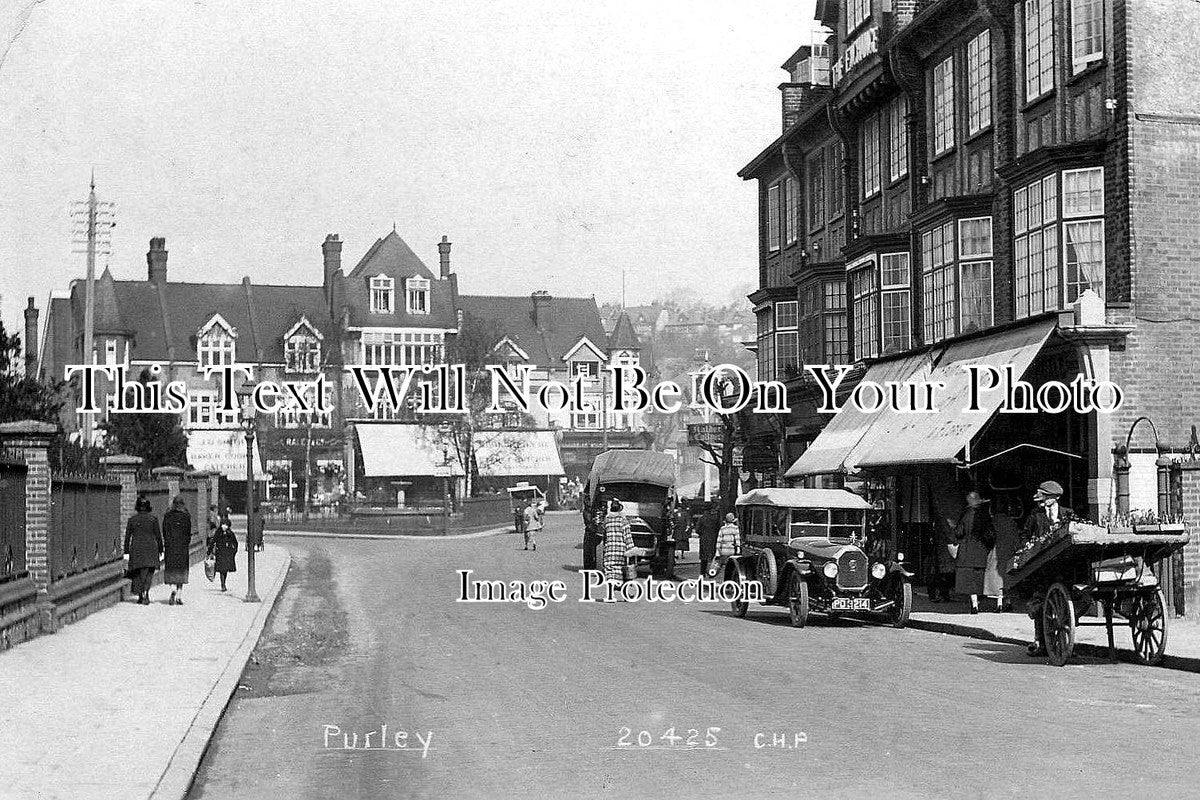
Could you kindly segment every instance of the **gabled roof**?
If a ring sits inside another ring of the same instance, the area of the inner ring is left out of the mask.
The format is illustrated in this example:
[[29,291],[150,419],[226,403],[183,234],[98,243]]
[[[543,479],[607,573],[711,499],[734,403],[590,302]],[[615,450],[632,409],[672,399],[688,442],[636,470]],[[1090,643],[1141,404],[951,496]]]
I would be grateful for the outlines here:
[[[350,309],[350,325],[356,327],[410,327],[449,330],[457,327],[452,284],[450,280],[442,280],[431,271],[394,230],[376,241],[344,280],[345,300]],[[390,277],[394,282],[395,295],[391,313],[372,313],[370,302],[370,279],[379,275]],[[405,299],[406,279],[420,277],[429,281],[429,314],[409,314],[406,309]]]
[[528,355],[530,364],[555,368],[561,363],[563,356],[576,346],[582,336],[594,342],[602,343],[607,341],[595,298],[565,297],[553,297],[546,302],[541,328],[533,322],[533,301],[530,296],[459,296],[459,306],[465,313],[496,324],[503,335]]
[[641,350],[641,342],[633,326],[628,314],[624,313],[618,319],[615,327],[609,339],[609,346],[611,350]]
[[563,361],[568,360],[577,353],[576,352],[585,347],[591,350],[601,359],[606,358],[606,353],[604,349],[601,345],[594,342],[586,336],[581,336],[574,346],[561,356]]

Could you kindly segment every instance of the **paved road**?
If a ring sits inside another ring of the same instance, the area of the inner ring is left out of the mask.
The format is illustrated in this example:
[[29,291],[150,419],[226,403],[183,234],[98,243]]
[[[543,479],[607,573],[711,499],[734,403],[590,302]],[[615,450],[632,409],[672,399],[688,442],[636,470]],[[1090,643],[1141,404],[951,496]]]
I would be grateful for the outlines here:
[[[1026,659],[1021,648],[912,630],[817,620],[802,630],[791,629],[781,608],[752,608],[748,619],[735,619],[724,606],[580,603],[578,518],[551,516],[537,552],[525,552],[514,535],[459,541],[294,540],[290,583],[205,759],[190,796],[210,800],[280,798],[891,797],[927,798],[1196,796],[1199,678],[1194,675],[1084,659],[1060,669]],[[523,605],[456,604],[458,568],[471,568],[480,579],[565,579],[569,599],[536,612]],[[388,749],[345,749],[353,734],[377,748],[386,723]]]

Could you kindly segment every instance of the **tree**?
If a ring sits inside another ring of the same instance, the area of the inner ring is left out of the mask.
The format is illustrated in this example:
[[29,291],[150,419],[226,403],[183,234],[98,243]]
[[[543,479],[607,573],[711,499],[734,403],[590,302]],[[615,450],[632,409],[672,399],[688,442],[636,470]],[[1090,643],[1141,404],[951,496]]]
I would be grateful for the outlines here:
[[17,367],[23,357],[20,336],[8,334],[0,321],[0,422],[9,422],[30,419],[57,424],[63,404],[63,382],[42,382],[35,377],[19,374]]
[[[181,427],[179,415],[167,413],[111,413],[107,422],[101,424],[106,446],[111,452],[141,457],[146,468],[153,468],[168,466],[187,468],[187,438]],[[144,385],[150,381],[150,374],[144,369],[138,380]]]

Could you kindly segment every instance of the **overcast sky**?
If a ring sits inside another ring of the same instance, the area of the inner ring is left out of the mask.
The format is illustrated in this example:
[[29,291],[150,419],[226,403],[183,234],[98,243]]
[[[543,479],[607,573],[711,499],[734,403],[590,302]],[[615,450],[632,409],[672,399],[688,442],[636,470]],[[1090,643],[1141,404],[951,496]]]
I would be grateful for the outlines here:
[[30,294],[38,303],[84,273],[84,256],[72,253],[70,201],[84,198],[93,166],[101,198],[117,203],[111,267],[117,278],[144,279],[147,244],[152,235],[167,237],[170,280],[319,283],[324,234],[340,233],[347,268],[393,226],[432,269],[437,270],[436,241],[448,234],[462,290],[472,293],[527,293],[535,289],[619,300],[621,269],[626,270],[630,304],[685,286],[717,301],[756,280],[755,194],[735,173],[780,132],[778,65],[808,37],[813,2],[683,0],[537,1],[189,0],[85,3],[80,0],[0,0],[0,258],[3,319],[12,327]]

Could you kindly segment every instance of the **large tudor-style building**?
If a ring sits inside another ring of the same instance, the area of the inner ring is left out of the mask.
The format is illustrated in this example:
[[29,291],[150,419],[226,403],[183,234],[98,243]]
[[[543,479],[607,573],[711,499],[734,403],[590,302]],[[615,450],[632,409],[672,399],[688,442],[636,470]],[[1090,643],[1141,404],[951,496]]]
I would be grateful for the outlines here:
[[[1200,236],[1200,99],[1193,50],[1200,5],[1162,0],[820,0],[816,17],[827,28],[783,64],[790,77],[781,86],[783,132],[739,173],[757,182],[759,198],[759,289],[750,297],[758,317],[758,377],[787,382],[792,409],[775,441],[779,480],[814,485],[855,481],[891,509],[901,548],[919,562],[935,526],[957,518],[969,487],[1002,494],[1027,510],[1033,487],[1051,478],[1066,487],[1065,503],[1099,521],[1123,504],[1196,520],[1200,491],[1195,424],[1200,394],[1193,367],[1200,279],[1194,263]],[[1116,382],[1125,393],[1117,413],[961,414],[966,365],[1007,366],[1036,387],[1077,377]],[[858,381],[944,381],[940,413],[818,415],[804,364],[853,364],[846,388]],[[1189,603],[1200,601],[1200,550],[1191,544],[1185,558]],[[1183,592],[1171,591],[1173,606],[1183,608]]]
[[[254,365],[257,380],[325,381],[328,413],[305,412],[292,403],[259,424],[259,465],[270,501],[299,503],[307,491],[311,502],[328,503],[346,493],[380,504],[416,503],[441,497],[441,476],[448,472],[462,493],[465,471],[447,458],[441,434],[406,407],[394,410],[386,404],[365,405],[346,366],[397,367],[441,364],[468,314],[499,338],[490,348],[496,363],[531,367],[533,389],[546,380],[566,381],[580,374],[599,378],[605,365],[640,363],[640,343],[628,318],[623,318],[611,335],[606,335],[594,297],[553,297],[542,291],[527,297],[460,296],[446,236],[438,243],[439,269],[435,275],[394,230],[375,242],[348,273],[341,267],[342,241],[333,233],[323,241],[321,285],[263,285],[246,278],[231,285],[169,281],[165,239],[151,239],[145,280],[117,280],[108,268],[94,282],[93,362],[126,366],[131,377],[158,365],[157,381],[183,380],[190,403],[183,424],[189,438],[188,457],[191,467],[220,471],[235,481],[245,478],[245,446],[237,415],[220,410],[221,378],[205,378],[206,366]],[[553,495],[561,478],[582,476],[601,447],[645,447],[650,440],[638,415],[609,413],[498,415],[476,436],[481,480],[494,489],[521,479],[536,481]],[[37,368],[44,377],[63,378],[66,366],[82,363],[86,286],[76,279],[65,297],[50,298]],[[79,432],[78,380],[70,386],[76,395],[61,419],[66,431]],[[599,379],[587,394],[602,411]],[[37,313],[32,304],[25,316],[36,331]],[[232,483],[229,490],[236,503],[240,492]]]

